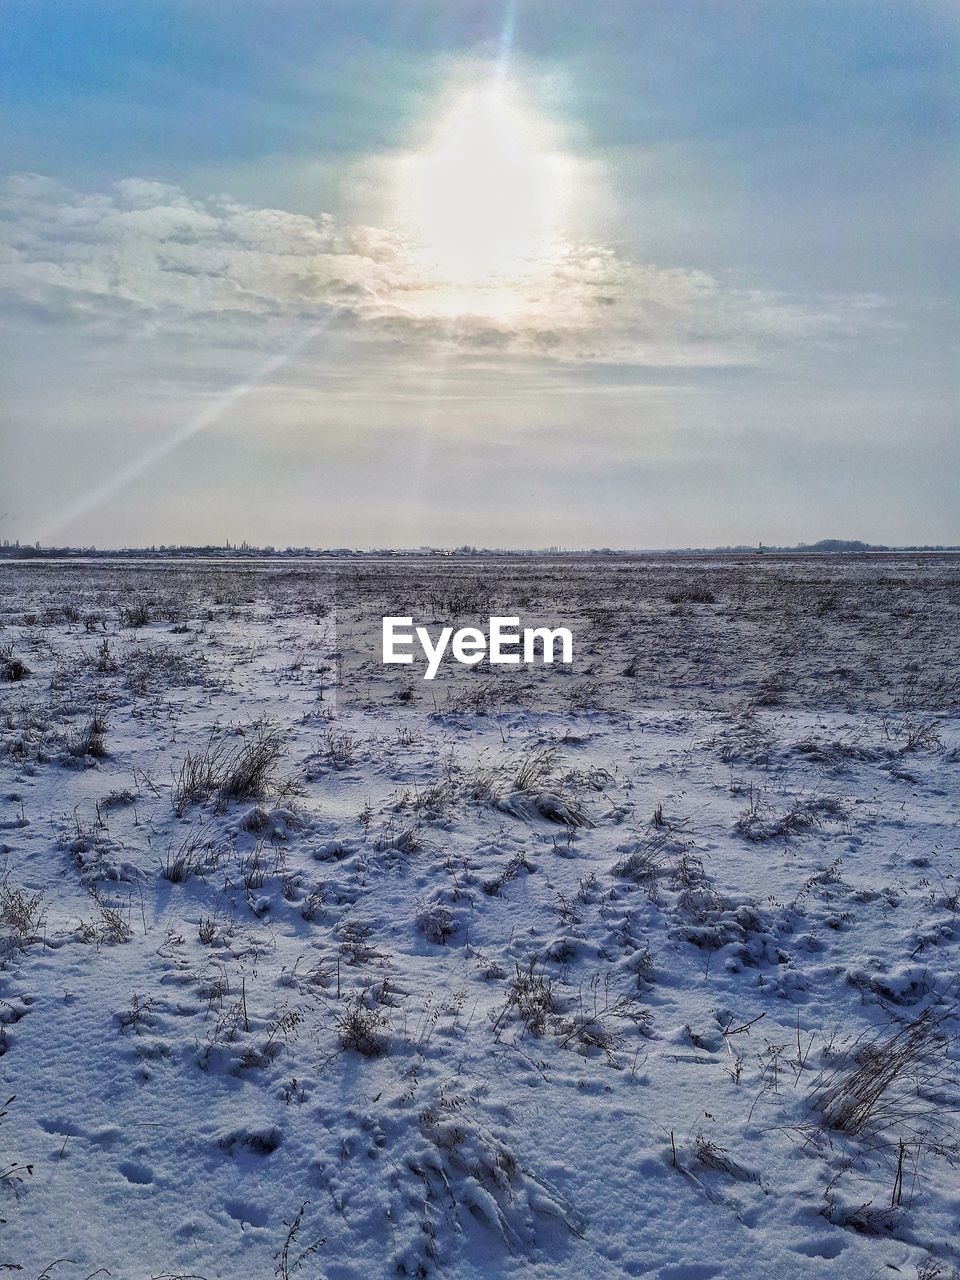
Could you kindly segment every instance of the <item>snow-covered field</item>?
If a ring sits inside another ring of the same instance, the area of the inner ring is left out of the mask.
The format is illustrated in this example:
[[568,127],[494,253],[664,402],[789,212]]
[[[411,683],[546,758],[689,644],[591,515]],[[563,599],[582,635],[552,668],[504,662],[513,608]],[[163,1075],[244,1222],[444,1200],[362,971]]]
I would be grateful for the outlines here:
[[[894,556],[855,560],[785,559],[294,563],[6,563],[0,573],[0,1105],[0,1268],[35,1277],[363,1278],[401,1274],[467,1277],[952,1277],[960,1263],[960,1171],[957,1156],[960,801],[960,558]],[[577,640],[572,668],[445,668],[431,685],[404,667],[382,667],[371,639],[383,613],[464,626],[498,612],[568,622]]]

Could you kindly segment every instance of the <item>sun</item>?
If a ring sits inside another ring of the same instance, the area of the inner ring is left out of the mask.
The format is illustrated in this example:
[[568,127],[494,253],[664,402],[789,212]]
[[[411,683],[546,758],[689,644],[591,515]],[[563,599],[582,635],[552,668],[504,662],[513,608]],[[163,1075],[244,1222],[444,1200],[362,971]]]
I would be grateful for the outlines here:
[[486,310],[515,304],[524,281],[528,281],[560,232],[566,212],[570,185],[570,163],[559,148],[554,129],[526,105],[518,87],[492,76],[483,82],[461,87],[438,118],[423,149],[404,158],[399,167],[396,196],[397,213],[416,246],[422,271],[446,294],[448,311]]

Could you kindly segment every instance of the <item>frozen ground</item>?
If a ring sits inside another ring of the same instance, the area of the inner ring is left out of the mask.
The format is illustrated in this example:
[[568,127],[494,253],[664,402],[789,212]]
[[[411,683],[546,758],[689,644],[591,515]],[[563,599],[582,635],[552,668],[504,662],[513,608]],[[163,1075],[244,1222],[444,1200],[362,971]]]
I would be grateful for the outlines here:
[[[956,1169],[960,666],[960,560],[940,556],[805,561],[756,557],[735,561],[281,564],[4,564],[0,582],[0,1104],[0,1268],[35,1277],[363,1278],[401,1274],[471,1277],[953,1277],[960,1266],[960,1170]],[[384,612],[466,625],[497,611],[569,621],[578,641],[573,669],[447,671],[431,685],[375,661],[371,629]]]

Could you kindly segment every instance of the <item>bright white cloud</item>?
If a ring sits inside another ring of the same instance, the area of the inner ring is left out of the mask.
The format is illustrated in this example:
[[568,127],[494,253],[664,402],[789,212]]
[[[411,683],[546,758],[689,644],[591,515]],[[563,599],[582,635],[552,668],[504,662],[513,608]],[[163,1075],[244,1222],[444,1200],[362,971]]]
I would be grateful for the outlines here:
[[265,318],[328,320],[371,340],[476,353],[502,353],[576,361],[704,366],[749,362],[771,347],[850,332],[878,322],[877,300],[857,298],[799,299],[727,286],[697,269],[662,268],[625,259],[609,246],[555,241],[533,260],[465,282],[424,263],[422,244],[399,232],[243,205],[223,195],[195,201],[176,187],[133,178],[102,193],[81,193],[27,174],[7,182],[0,200],[0,257],[6,302],[52,321],[71,320],[106,329],[138,323],[151,331],[208,331],[213,322],[254,343]]

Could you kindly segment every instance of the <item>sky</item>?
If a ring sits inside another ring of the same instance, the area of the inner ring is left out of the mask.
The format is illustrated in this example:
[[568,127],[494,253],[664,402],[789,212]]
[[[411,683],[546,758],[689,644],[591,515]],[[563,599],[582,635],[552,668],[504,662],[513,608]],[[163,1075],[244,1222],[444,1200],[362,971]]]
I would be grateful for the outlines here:
[[0,538],[95,546],[241,542],[282,546],[703,546],[848,537],[889,544],[960,543],[960,247],[960,7],[951,0],[655,0],[156,0],[5,0],[0,36]]

